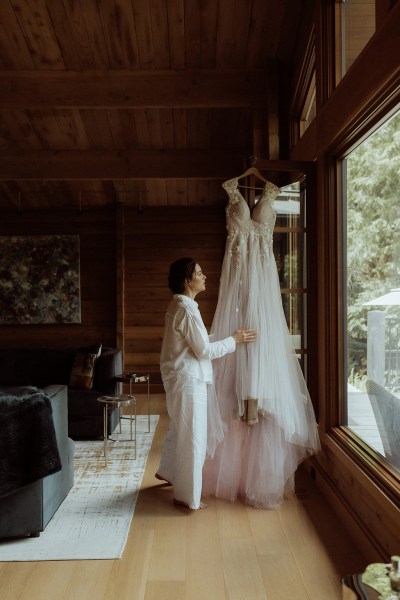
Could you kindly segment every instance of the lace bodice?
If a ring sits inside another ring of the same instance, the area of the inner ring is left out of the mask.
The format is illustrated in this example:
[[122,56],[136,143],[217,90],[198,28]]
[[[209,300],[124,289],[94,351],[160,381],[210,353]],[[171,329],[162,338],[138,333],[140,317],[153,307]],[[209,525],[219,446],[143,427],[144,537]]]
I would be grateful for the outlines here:
[[272,203],[279,193],[281,189],[271,182],[266,182],[260,198],[252,212],[238,188],[238,178],[234,178],[223,183],[222,185],[229,197],[229,201],[226,209],[226,221],[228,233],[227,240],[229,254],[235,257],[236,264],[238,263],[241,250],[241,244],[239,238],[257,239],[263,248],[263,254],[268,254],[272,250],[273,232],[276,219],[276,213]]

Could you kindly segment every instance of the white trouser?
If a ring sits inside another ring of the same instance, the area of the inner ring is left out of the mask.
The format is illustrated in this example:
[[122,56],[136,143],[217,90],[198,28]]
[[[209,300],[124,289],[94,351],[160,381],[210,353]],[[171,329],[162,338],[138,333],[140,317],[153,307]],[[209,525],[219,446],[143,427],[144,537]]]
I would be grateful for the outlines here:
[[206,453],[207,439],[207,384],[197,379],[186,379],[179,377],[176,381],[170,381],[164,382],[168,414],[170,418],[170,425],[166,434],[158,474],[174,485],[174,499],[186,504],[192,509],[199,509],[202,486],[202,471]]

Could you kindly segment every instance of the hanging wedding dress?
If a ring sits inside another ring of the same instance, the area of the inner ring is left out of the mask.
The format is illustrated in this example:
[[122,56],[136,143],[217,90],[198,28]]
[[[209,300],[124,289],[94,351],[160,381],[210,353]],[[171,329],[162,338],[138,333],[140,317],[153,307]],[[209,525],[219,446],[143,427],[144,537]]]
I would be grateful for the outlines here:
[[255,328],[259,334],[256,343],[240,345],[234,353],[213,362],[214,386],[209,388],[209,404],[216,402],[226,431],[222,442],[217,444],[219,431],[213,418],[209,423],[209,448],[216,447],[213,458],[208,457],[203,470],[203,495],[213,495],[233,501],[238,497],[255,507],[276,508],[282,504],[284,494],[294,491],[294,474],[300,462],[320,448],[314,412],[304,378],[292,345],[282,306],[279,278],[273,251],[273,230],[276,218],[273,202],[281,190],[270,182],[266,182],[259,201],[251,212],[239,189],[238,177],[222,184],[229,197],[226,213],[228,235],[221,276],[218,302],[210,333],[213,339],[223,339],[240,327]]

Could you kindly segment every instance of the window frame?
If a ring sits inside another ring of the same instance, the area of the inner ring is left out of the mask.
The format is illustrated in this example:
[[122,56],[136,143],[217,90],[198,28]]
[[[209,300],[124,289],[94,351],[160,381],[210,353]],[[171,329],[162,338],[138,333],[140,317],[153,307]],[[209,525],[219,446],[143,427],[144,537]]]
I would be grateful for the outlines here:
[[342,135],[336,146],[329,154],[327,161],[327,177],[330,211],[335,221],[329,229],[329,245],[335,250],[330,255],[329,280],[329,294],[331,305],[336,307],[330,314],[328,338],[331,338],[327,352],[327,361],[331,357],[331,364],[336,365],[331,370],[330,382],[327,388],[327,404],[330,408],[325,411],[325,427],[326,435],[336,442],[389,498],[398,504],[400,496],[400,475],[381,455],[370,447],[343,423],[347,408],[344,390],[347,330],[345,326],[346,303],[343,287],[345,251],[344,237],[346,232],[346,226],[342,193],[343,178],[342,173],[342,160],[397,110],[400,104],[400,87],[376,99],[366,108],[362,122],[358,121]]
[[335,44],[334,55],[335,53],[335,88],[339,83],[347,74],[351,68],[352,64],[358,59],[364,48],[374,36],[376,32],[377,17],[376,12],[377,12],[376,1],[370,3],[374,5],[374,17],[375,31],[365,42],[362,49],[360,51],[355,57],[352,62],[347,68],[346,63],[346,55],[347,51],[346,46],[347,41],[346,34],[345,19],[344,10],[345,0],[335,0],[334,12],[335,32],[334,36]]
[[[282,175],[294,173],[296,179],[299,173],[306,176],[306,226],[303,232],[306,236],[307,251],[304,265],[306,270],[306,288],[293,288],[292,292],[298,290],[305,295],[304,306],[306,316],[303,344],[307,343],[305,351],[301,352],[307,378],[307,385],[314,407],[317,419],[319,414],[318,395],[318,380],[315,367],[310,373],[310,365],[317,365],[319,360],[317,344],[318,342],[317,329],[309,315],[316,315],[318,309],[317,290],[317,255],[312,249],[315,245],[309,241],[317,237],[317,216],[316,205],[317,201],[316,186],[316,161],[279,160],[257,159],[256,164],[257,168],[268,177],[284,182]],[[286,288],[281,288],[281,292],[291,291]],[[281,227],[276,227],[275,232],[281,231]],[[286,230],[290,233],[289,226]]]
[[[311,77],[308,83],[308,87],[305,87],[306,93],[303,104],[302,110],[299,117],[299,139],[303,136],[305,132],[316,115],[316,73],[315,68],[312,70]],[[309,115],[314,105],[314,116],[309,120]]]
[[[291,112],[291,133],[290,146],[293,148],[301,138],[307,129],[302,127],[302,122],[304,119],[304,114],[307,109],[312,93],[312,83],[316,81],[317,76],[316,65],[316,50],[315,29],[313,27],[310,33],[303,61],[300,68],[300,72],[297,80],[298,82],[294,95]],[[316,102],[317,103],[316,84],[314,87]]]

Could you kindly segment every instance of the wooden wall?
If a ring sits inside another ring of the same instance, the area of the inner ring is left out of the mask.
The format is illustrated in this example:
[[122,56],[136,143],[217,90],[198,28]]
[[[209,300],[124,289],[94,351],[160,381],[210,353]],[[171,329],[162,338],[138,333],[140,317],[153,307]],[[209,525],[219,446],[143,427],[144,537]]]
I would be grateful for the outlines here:
[[0,345],[8,347],[80,347],[99,342],[106,346],[114,346],[116,339],[116,293],[115,208],[103,209],[99,208],[80,212],[76,210],[63,211],[39,210],[24,212],[2,212],[0,228],[0,235],[21,235],[78,234],[80,238],[81,313],[81,323],[61,325],[14,325],[0,326]]
[[[100,342],[104,344],[123,348],[125,370],[151,373],[151,392],[163,392],[159,371],[159,354],[161,346],[165,311],[171,295],[166,282],[170,263],[181,256],[192,256],[200,263],[207,277],[207,291],[197,299],[205,322],[209,328],[216,307],[220,273],[226,238],[224,206],[184,207],[173,206],[147,207],[142,211],[136,208],[120,206],[116,208],[95,208],[80,212],[63,210],[53,211],[3,212],[0,235],[61,234],[78,234],[80,238],[81,323],[70,325],[18,325],[0,326],[0,346],[13,347],[81,347]],[[118,256],[118,249],[121,242],[122,256]]]
[[206,326],[210,327],[217,301],[220,273],[226,237],[224,208],[218,207],[188,207],[149,207],[140,212],[136,209],[128,208],[124,210],[124,261],[125,265],[124,300],[124,349],[125,369],[131,371],[137,370],[151,373],[152,391],[162,391],[159,373],[159,354],[161,346],[165,311],[171,297],[171,293],[168,287],[167,278],[170,263],[183,256],[189,256],[195,258],[202,268],[207,277],[206,292],[196,297]]

